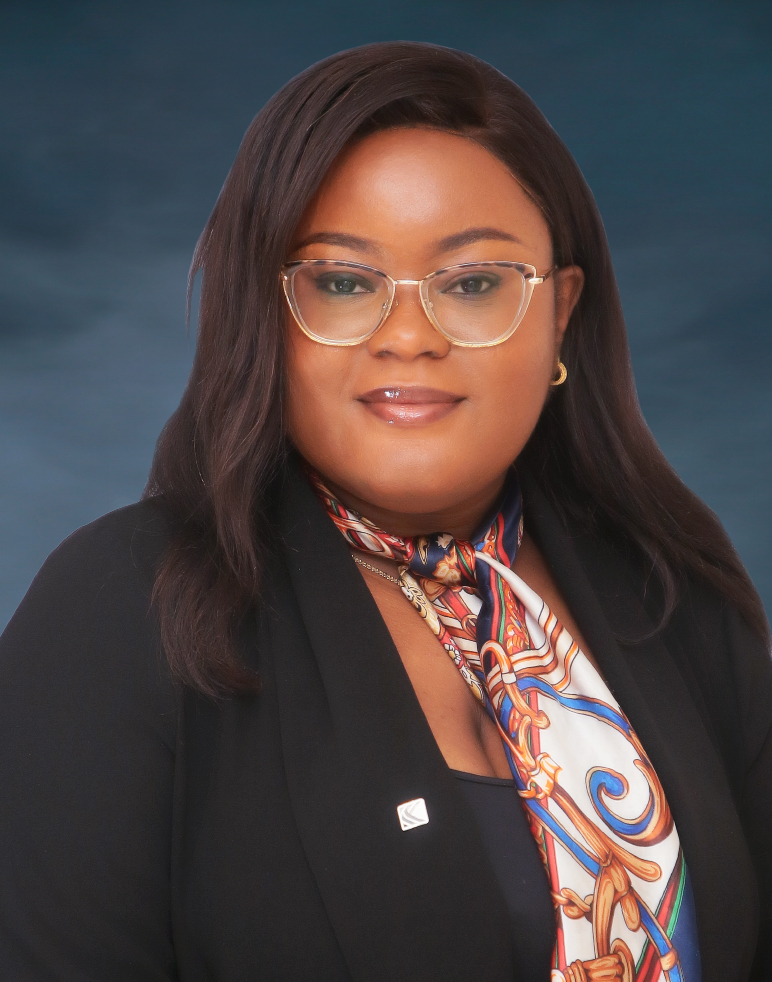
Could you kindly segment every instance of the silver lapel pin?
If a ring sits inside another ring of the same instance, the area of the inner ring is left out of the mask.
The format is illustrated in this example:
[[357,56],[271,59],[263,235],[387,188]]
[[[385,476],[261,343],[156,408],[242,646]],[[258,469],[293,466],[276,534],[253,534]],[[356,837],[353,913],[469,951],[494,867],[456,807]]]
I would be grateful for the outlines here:
[[428,824],[429,818],[425,800],[422,797],[406,802],[397,806],[397,812],[402,830],[406,831],[421,825]]

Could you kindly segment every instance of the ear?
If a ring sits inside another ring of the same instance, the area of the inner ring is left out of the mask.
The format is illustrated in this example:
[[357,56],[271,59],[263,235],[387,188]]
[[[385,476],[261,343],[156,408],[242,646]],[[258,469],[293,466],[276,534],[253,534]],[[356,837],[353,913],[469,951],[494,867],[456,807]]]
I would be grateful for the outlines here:
[[556,340],[559,347],[573,311],[580,297],[584,282],[584,274],[581,268],[577,266],[569,266],[558,269],[553,275],[555,283],[555,318]]

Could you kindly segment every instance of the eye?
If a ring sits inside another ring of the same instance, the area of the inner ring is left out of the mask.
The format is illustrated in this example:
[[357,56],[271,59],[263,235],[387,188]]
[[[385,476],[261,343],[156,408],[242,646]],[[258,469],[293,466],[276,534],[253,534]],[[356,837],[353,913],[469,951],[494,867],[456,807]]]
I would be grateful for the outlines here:
[[325,294],[343,297],[375,292],[375,285],[368,281],[366,277],[348,273],[333,272],[321,274],[315,278],[316,289]]
[[489,293],[499,285],[500,277],[488,272],[462,275],[458,277],[449,283],[442,291],[445,294],[468,296],[477,296]]

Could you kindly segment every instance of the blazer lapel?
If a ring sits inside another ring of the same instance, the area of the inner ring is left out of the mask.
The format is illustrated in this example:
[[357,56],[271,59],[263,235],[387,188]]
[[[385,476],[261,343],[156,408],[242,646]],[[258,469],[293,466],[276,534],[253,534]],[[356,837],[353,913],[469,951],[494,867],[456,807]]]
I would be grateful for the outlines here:
[[[359,982],[406,978],[428,980],[512,980],[511,927],[504,901],[470,813],[438,749],[386,627],[339,534],[317,500],[295,462],[291,460],[281,510],[284,568],[276,567],[268,625],[277,687],[285,768],[297,826],[329,916],[353,978]],[[426,801],[429,823],[402,832],[396,806],[421,797]]]
[[539,546],[610,687],[638,735],[659,776],[676,824],[693,885],[702,959],[703,982],[726,982],[747,977],[754,949],[758,918],[753,868],[724,769],[678,668],[659,633],[635,644],[619,644],[609,624],[617,626],[620,634],[651,631],[654,626],[629,582],[630,570],[626,563],[598,541],[582,536],[571,538],[533,479],[521,472],[526,526]]

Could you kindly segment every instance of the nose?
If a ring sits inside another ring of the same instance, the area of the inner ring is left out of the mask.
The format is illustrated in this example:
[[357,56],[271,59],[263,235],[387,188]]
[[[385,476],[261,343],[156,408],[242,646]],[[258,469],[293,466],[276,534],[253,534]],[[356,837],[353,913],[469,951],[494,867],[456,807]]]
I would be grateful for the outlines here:
[[368,351],[375,357],[394,357],[400,360],[410,361],[419,357],[442,358],[448,354],[452,346],[434,326],[428,317],[421,302],[418,284],[408,280],[397,285],[394,300],[389,314],[376,332],[367,342]]

